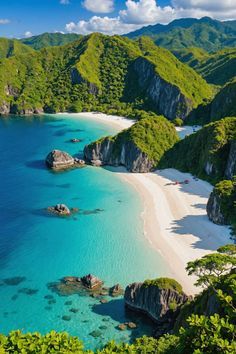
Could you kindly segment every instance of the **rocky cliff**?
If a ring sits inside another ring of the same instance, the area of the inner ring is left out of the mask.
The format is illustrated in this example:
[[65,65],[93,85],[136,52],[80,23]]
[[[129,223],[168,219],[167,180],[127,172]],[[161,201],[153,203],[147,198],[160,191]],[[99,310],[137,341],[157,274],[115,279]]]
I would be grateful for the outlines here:
[[220,197],[217,193],[213,192],[212,192],[209,198],[207,205],[207,214],[210,220],[216,224],[220,225],[224,225],[227,224],[226,220],[221,209],[221,202]]
[[236,140],[232,140],[230,148],[229,156],[228,157],[227,164],[226,168],[225,173],[226,178],[231,179],[232,179],[235,174],[236,176]]
[[[180,286],[177,282],[171,279],[165,278],[160,278],[152,281],[146,281],[143,283],[135,283],[131,284],[126,287],[124,297],[125,301],[125,305],[132,310],[145,313],[147,315],[159,325],[168,330],[170,330],[174,324],[174,321],[179,313],[180,307],[191,298],[178,289],[171,286],[166,286],[166,283],[172,284],[172,281],[176,283]],[[162,283],[163,279],[164,279],[165,284]]]
[[139,173],[149,172],[153,168],[154,164],[148,157],[145,153],[140,150],[132,141],[123,141],[118,148],[115,141],[108,137],[107,138],[93,143],[85,147],[84,152],[85,159],[95,165],[108,165],[117,166],[122,165],[126,167],[130,172],[141,172]]
[[105,137],[86,146],[84,150],[84,155],[86,160],[95,165],[110,165],[117,166],[122,165],[132,172],[138,172],[142,173],[151,171],[156,166],[166,150],[173,146],[179,139],[173,124],[163,117],[145,113],[140,120],[128,129],[113,137]]
[[140,57],[134,63],[134,69],[137,76],[139,85],[146,95],[152,102],[156,111],[170,119],[178,117],[185,119],[193,107],[193,102],[183,94],[177,86],[169,83],[162,78],[157,74],[155,70],[155,66],[149,61],[144,58]]

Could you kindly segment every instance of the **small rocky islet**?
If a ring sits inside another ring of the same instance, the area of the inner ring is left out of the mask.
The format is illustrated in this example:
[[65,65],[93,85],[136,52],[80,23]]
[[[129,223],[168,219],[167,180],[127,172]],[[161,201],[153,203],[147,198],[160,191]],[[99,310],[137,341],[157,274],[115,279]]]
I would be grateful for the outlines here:
[[47,167],[55,171],[60,171],[67,170],[73,168],[84,167],[85,165],[85,161],[81,159],[72,157],[70,154],[64,151],[59,150],[55,149],[50,152],[47,156],[45,161],[47,166]]

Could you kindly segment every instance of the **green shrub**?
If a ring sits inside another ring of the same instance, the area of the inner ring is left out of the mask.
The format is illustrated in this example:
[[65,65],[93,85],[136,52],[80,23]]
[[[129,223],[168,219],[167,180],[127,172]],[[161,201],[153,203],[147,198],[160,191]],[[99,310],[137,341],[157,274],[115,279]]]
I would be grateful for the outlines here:
[[183,291],[182,287],[176,280],[169,278],[156,278],[158,279],[149,280],[145,280],[143,284],[144,287],[155,286],[161,289],[169,289],[175,291],[179,292],[177,293],[182,293]]

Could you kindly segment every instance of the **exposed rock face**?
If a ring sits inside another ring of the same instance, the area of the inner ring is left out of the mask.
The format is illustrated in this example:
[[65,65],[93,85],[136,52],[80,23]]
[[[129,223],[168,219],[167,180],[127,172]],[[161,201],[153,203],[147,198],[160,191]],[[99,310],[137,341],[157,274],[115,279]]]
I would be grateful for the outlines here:
[[231,143],[230,152],[228,158],[227,165],[225,173],[225,175],[228,179],[232,179],[232,178],[236,173],[236,140],[233,140]]
[[83,166],[85,165],[85,161],[77,158],[74,158],[66,152],[59,150],[54,150],[48,154],[46,158],[46,163],[49,168],[56,170],[62,170],[74,167],[78,167]]
[[101,141],[98,141],[86,146],[84,152],[85,159],[91,162],[95,165],[110,165],[117,166],[122,165],[126,167],[129,171],[134,172],[138,172],[142,173],[149,172],[154,167],[152,162],[145,153],[140,150],[132,141],[124,141],[120,147],[118,151],[114,151],[114,142],[110,138],[106,138]]
[[0,115],[6,115],[10,113],[10,104],[4,101],[3,101],[0,106]]
[[66,216],[71,214],[71,212],[69,208],[64,204],[57,204],[57,205],[52,207],[48,207],[48,211],[55,214],[60,215],[66,215]]
[[89,289],[94,289],[100,287],[103,283],[100,279],[91,274],[89,274],[85,276],[80,279],[80,280],[85,287]]
[[221,225],[227,225],[227,222],[222,212],[221,211],[220,202],[220,198],[216,193],[212,192],[209,198],[207,205],[207,213],[210,220],[216,224]]
[[177,292],[177,291],[169,289],[161,289],[155,285],[145,286],[144,283],[134,283],[126,287],[125,293],[124,297],[126,306],[134,310],[142,312],[146,314],[155,321],[171,322],[176,316],[181,305],[183,305],[189,298],[186,294]]
[[162,79],[155,71],[154,66],[148,61],[144,58],[139,57],[134,64],[134,69],[138,76],[139,85],[142,89],[146,91],[146,95],[150,98],[158,112],[163,115],[170,119],[173,119],[177,117],[185,119],[192,109],[193,105],[192,101],[186,97],[182,94],[178,87],[171,84]]
[[76,68],[72,68],[71,71],[71,78],[72,84],[77,84],[86,83],[89,89],[89,93],[94,94],[92,95],[97,95],[99,91],[96,85],[85,80],[83,78],[79,72]]
[[59,169],[64,169],[72,167],[74,164],[74,158],[66,152],[58,150],[53,150],[53,151],[49,153],[46,159],[46,163],[50,168],[58,170]]

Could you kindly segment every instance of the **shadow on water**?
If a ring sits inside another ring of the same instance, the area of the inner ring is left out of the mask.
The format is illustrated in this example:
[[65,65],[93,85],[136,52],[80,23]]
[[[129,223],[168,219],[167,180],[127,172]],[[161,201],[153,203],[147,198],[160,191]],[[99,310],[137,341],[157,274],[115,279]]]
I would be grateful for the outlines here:
[[27,167],[40,170],[45,170],[46,168],[45,161],[43,160],[31,160],[33,161],[29,161],[25,163],[26,167]]
[[123,299],[115,299],[103,304],[96,304],[92,306],[92,311],[98,315],[102,316],[103,318],[108,317],[115,321],[120,323],[129,322],[134,322],[137,326],[137,328],[130,330],[129,328],[128,330],[130,334],[130,340],[132,341],[136,338],[146,334],[147,335],[152,335],[155,327],[155,323],[150,319],[146,316],[141,313],[135,312],[126,308]]

